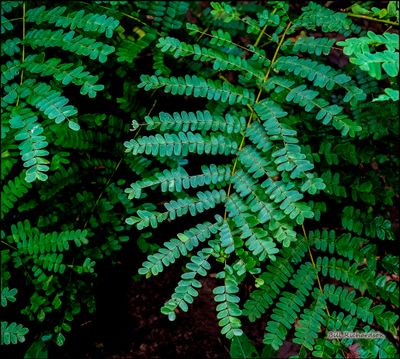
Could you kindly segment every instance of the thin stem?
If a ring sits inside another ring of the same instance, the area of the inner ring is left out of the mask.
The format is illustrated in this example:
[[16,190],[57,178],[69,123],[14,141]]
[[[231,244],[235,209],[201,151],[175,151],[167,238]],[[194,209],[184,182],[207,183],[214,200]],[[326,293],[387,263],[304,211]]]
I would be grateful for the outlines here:
[[[25,58],[25,47],[24,42],[26,34],[26,26],[25,28],[26,20],[26,15],[25,17],[26,11],[26,5],[24,1],[22,5],[23,9],[23,18],[22,16],[23,23],[22,46],[22,52],[21,65],[24,64]],[[24,69],[22,68],[21,72],[20,81],[20,86],[22,86],[24,73]],[[16,107],[18,107],[20,98],[19,93],[17,99],[16,103]]]
[[17,248],[2,240],[1,239],[1,243],[7,246],[16,251],[17,249]]
[[108,186],[112,179],[114,175],[117,171],[121,164],[123,159],[123,157],[121,157],[121,158],[115,167],[104,188],[100,194],[99,195],[95,203],[87,220],[85,223],[83,228],[85,229],[87,226],[91,217],[99,202]]
[[[135,17],[129,14],[122,12],[118,11],[119,14],[123,16],[133,20],[145,26],[148,26],[148,24],[147,24],[138,18]],[[112,10],[113,9],[102,5],[95,5],[97,6],[104,9],[108,10]],[[91,5],[92,4],[82,1],[79,2],[87,5]],[[160,35],[162,34],[158,32],[158,31],[156,31],[158,35],[162,36]]]
[[[308,236],[307,236],[304,224],[302,224],[302,228],[305,240],[306,240],[308,248],[308,251],[313,268],[316,270],[316,274],[318,286],[322,294],[323,292],[324,294],[323,289],[320,280],[316,265],[313,257],[309,243]],[[328,316],[330,317],[330,313],[328,308],[329,307],[325,306],[326,311]]]
[[379,22],[392,25],[398,26],[399,24],[398,22],[394,22],[389,20],[381,19],[376,18],[365,15],[350,13],[346,12],[347,16],[357,18],[361,18],[367,20],[376,21],[374,22]]
[[[254,42],[254,47],[257,47],[262,37],[265,32],[265,31],[268,26],[268,22],[267,22],[260,33],[255,43]],[[277,9],[275,8],[272,13],[272,14],[276,14],[275,13]],[[266,34],[269,38],[273,38],[270,35]]]
[[[92,209],[88,218],[85,223],[83,228],[85,229],[87,226],[91,217],[99,203],[104,193],[111,181],[115,174],[118,170],[123,160],[124,156],[122,156],[117,164],[114,169],[112,173],[108,179],[102,191],[99,195]],[[157,101],[156,99],[148,113],[148,117],[150,115],[156,105]],[[139,127],[136,133],[135,132],[134,138],[136,138],[140,132],[140,131],[142,127]]]
[[[287,32],[290,27],[292,23],[290,21],[282,35],[274,54],[273,58],[267,71],[263,79],[262,84],[266,82],[269,77],[270,72],[273,65],[276,60],[279,51],[282,45]],[[239,153],[243,147],[245,142],[246,130],[250,125],[253,119],[254,115],[254,111],[252,111],[250,115],[249,119],[246,125],[246,128],[242,137],[238,150]],[[231,172],[231,179],[236,171],[238,161],[238,157],[237,155]],[[259,101],[262,93],[262,86],[261,86],[255,101],[256,105]],[[230,181],[227,192],[227,198],[229,198],[231,192],[232,184],[232,179]],[[225,208],[224,217],[225,221],[227,217],[227,211]]]
[[209,27],[208,27],[202,32],[201,33],[197,40],[198,41],[205,35],[207,35],[207,31],[209,30]]
[[265,25],[261,31],[255,43],[254,42],[254,47],[257,47],[262,37],[265,32],[266,28],[267,28],[268,24],[265,24]]

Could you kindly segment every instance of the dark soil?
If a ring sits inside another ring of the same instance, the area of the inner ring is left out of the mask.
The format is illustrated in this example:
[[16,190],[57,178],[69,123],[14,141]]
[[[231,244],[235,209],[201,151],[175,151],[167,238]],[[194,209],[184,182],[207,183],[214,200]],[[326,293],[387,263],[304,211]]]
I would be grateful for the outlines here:
[[126,278],[126,269],[121,265],[107,268],[106,273],[99,273],[100,282],[97,291],[97,311],[94,319],[80,324],[68,339],[65,346],[50,353],[50,358],[70,359],[83,358],[219,358],[229,358],[229,345],[220,332],[217,322],[212,290],[216,285],[214,278],[201,279],[203,286],[188,313],[180,312],[174,322],[170,322],[166,317],[160,313],[160,309],[164,303],[172,294],[182,272],[182,267],[176,264],[153,279],[136,281]]

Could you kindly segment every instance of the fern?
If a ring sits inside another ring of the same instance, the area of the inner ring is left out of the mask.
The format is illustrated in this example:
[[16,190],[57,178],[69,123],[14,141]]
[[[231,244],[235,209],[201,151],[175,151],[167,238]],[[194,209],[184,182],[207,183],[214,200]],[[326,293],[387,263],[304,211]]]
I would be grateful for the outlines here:
[[146,90],[164,88],[164,92],[174,94],[185,95],[193,95],[195,97],[202,97],[213,100],[227,102],[231,105],[237,102],[245,105],[254,103],[254,93],[242,88],[233,86],[226,82],[221,83],[219,80],[213,81],[195,76],[175,77],[168,78],[143,75],[141,77],[141,82],[138,87]]
[[1,345],[5,345],[21,343],[25,342],[25,336],[28,332],[28,329],[24,327],[23,326],[22,324],[18,324],[14,322],[9,323],[4,321],[2,322],[1,323]]
[[[139,87],[145,91],[162,90],[166,95],[200,98],[197,112],[160,112],[155,116],[144,116],[144,121],[133,119],[133,130],[149,131],[124,143],[128,154],[151,156],[155,161],[168,156],[179,156],[185,165],[162,166],[152,177],[140,177],[125,190],[129,198],[149,206],[146,197],[155,195],[157,188],[161,187],[161,196],[176,198],[147,211],[139,210],[125,221],[138,229],[155,228],[161,223],[190,213],[195,225],[168,241],[146,260],[139,272],[147,277],[158,274],[181,257],[188,256],[191,260],[171,299],[161,311],[174,321],[176,307],[186,311],[196,295],[199,284],[193,277],[198,273],[205,276],[210,267],[202,268],[200,264],[213,258],[225,266],[217,276],[225,280],[225,285],[214,289],[222,334],[232,340],[232,347],[244,340],[239,316],[246,316],[252,321],[268,314],[264,342],[272,350],[279,350],[287,339],[290,329],[295,325],[293,342],[301,345],[300,356],[327,351],[333,357],[345,347],[321,340],[320,332],[327,328],[331,316],[328,309],[329,303],[338,304],[338,300],[330,298],[331,288],[339,288],[340,282],[365,295],[374,297],[379,291],[386,300],[395,300],[389,287],[377,285],[376,247],[368,244],[371,238],[393,239],[389,221],[379,215],[380,210],[363,217],[345,204],[361,201],[376,205],[377,199],[371,188],[382,185],[375,177],[353,179],[337,169],[370,161],[373,150],[361,160],[356,147],[366,130],[357,110],[371,101],[371,87],[359,84],[352,64],[337,70],[327,56],[340,44],[332,37],[313,37],[313,31],[332,32],[356,36],[362,31],[343,11],[339,13],[311,1],[298,18],[290,22],[284,5],[276,3],[269,5],[267,10],[256,4],[210,3],[210,17],[200,23],[185,25],[188,35],[162,36],[157,40],[157,48],[175,61],[179,70],[179,76],[164,74],[141,75]],[[376,309],[371,307],[371,299],[355,299],[342,293],[341,309],[350,311],[350,316],[377,325],[381,330],[394,332],[395,315],[389,311],[384,320],[377,319],[374,313],[386,313],[383,304]],[[353,237],[349,233],[309,232],[304,229],[309,219],[324,220],[330,200],[343,210],[342,228],[369,238]],[[215,185],[223,194],[220,200],[207,207],[189,194],[200,185],[214,191]],[[255,288],[241,310],[238,285],[248,276],[257,274]],[[207,216],[218,214],[210,232],[203,230],[203,220]],[[275,51],[270,56],[258,45],[269,27],[267,46]],[[204,171],[204,178],[191,171],[193,161]],[[244,31],[254,44],[242,44],[239,34]],[[289,34],[297,33],[302,28],[306,33],[284,41]],[[219,166],[225,170],[218,181],[215,170]],[[216,154],[219,162],[210,164],[207,160]],[[313,194],[325,199],[318,202],[311,201]],[[203,242],[207,253],[207,260],[199,247]],[[316,146],[312,139],[325,140]],[[331,258],[319,252],[330,252]],[[156,5],[161,18],[162,8]],[[187,63],[188,57],[197,64]],[[195,247],[197,252],[190,257]]]
[[[296,343],[297,357],[395,357],[399,307],[397,253],[393,248],[396,227],[392,226],[390,212],[396,210],[398,170],[398,88],[398,36],[391,26],[399,22],[393,1],[381,9],[371,3],[358,3],[337,11],[337,5],[309,2],[301,9],[286,2],[213,2],[205,4],[175,1],[131,2],[102,1],[59,4],[3,1],[1,5],[3,43],[1,124],[2,162],[2,305],[8,312],[2,324],[2,344],[16,344],[36,337],[25,357],[35,352],[44,356],[53,345],[63,346],[79,315],[96,311],[93,288],[99,264],[120,262],[116,254],[132,240],[147,257],[138,272],[147,278],[159,275],[174,263],[184,263],[181,278],[160,311],[172,320],[195,304],[205,276],[215,276],[217,285],[212,290],[220,332],[231,344],[231,357],[275,357],[287,342]],[[330,331],[357,331],[365,334],[375,330],[380,340],[329,340]],[[250,329],[247,320],[264,322],[263,350],[244,333]],[[382,23],[368,32],[360,19]],[[176,228],[170,238],[164,238],[170,227]],[[154,240],[166,229],[162,242]]]

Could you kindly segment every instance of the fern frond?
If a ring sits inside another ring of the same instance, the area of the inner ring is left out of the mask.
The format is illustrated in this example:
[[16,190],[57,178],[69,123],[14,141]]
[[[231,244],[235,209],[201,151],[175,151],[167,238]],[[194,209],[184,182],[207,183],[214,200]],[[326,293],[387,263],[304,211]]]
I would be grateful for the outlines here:
[[[241,329],[241,323],[238,318],[242,313],[239,307],[238,303],[240,299],[237,295],[239,291],[238,285],[233,276],[229,276],[225,275],[224,280],[224,285],[213,288],[214,299],[218,304],[216,309],[218,313],[216,318],[220,319],[218,323],[222,328],[221,333],[231,340],[235,336],[240,336],[244,333]],[[229,272],[230,267],[226,266],[225,272]]]
[[[252,175],[252,177],[256,179],[266,175],[269,177],[273,177],[279,174],[278,173],[273,166],[271,160],[269,160],[260,153],[252,146],[248,145],[240,151],[238,157],[238,162],[246,168],[246,172]],[[264,143],[264,148],[268,147],[268,143]],[[249,135],[249,131],[247,131],[247,135]]]
[[17,324],[16,322],[12,322],[10,323],[6,321],[2,321],[1,324],[1,345],[7,345],[11,344],[24,343],[25,341],[25,336],[29,331],[29,329],[25,327],[21,324]]
[[20,71],[21,65],[20,61],[16,60],[12,61],[7,61],[7,63],[1,66],[1,85],[3,86],[13,79],[19,75]]
[[[344,41],[338,42],[338,46],[343,46],[343,50],[345,54],[350,56],[350,61],[359,66],[361,70],[366,71],[373,77],[377,79],[381,79],[381,66],[389,76],[393,77],[397,76],[399,69],[398,53],[396,56],[395,50],[399,50],[399,38],[398,34],[390,33],[385,33],[382,35],[378,35],[371,31],[367,31],[367,37],[349,38]],[[378,46],[384,44],[387,50],[380,52],[371,53],[369,46]]]
[[288,292],[283,292],[280,297],[278,302],[273,310],[271,317],[272,320],[268,322],[266,329],[266,333],[263,340],[264,344],[271,345],[274,349],[278,350],[281,346],[287,335],[288,331],[292,328],[293,324],[305,302],[316,280],[316,273],[310,262],[301,266],[290,282],[295,289],[294,293]]
[[351,19],[344,13],[334,11],[314,2],[310,2],[308,5],[302,8],[303,12],[295,21],[291,29],[292,32],[297,29],[303,27],[309,30],[316,30],[319,26],[323,32],[338,32],[347,35],[353,32],[359,32],[360,28],[352,23]]
[[333,45],[335,43],[335,39],[331,39],[323,37],[322,38],[308,37],[301,37],[295,41],[293,45],[292,51],[295,53],[300,52],[311,54],[315,54],[317,56],[325,55],[329,55]]
[[70,101],[62,95],[59,91],[52,90],[50,86],[44,83],[38,83],[33,89],[32,93],[28,99],[28,103],[36,107],[44,113],[49,119],[54,120],[56,124],[60,124],[67,119],[69,128],[75,131],[79,130],[80,126],[69,118],[77,114],[77,109],[71,105],[66,104]]
[[16,37],[16,38],[4,40],[1,44],[1,54],[2,56],[7,55],[11,57],[15,54],[19,54],[21,51],[20,44],[21,46],[22,42],[20,38]]
[[291,183],[287,185],[280,181],[275,182],[270,179],[266,179],[261,185],[261,187],[265,188],[265,191],[269,198],[275,202],[275,203],[280,204],[279,208],[287,215],[292,219],[296,219],[297,224],[302,224],[305,218],[313,218],[313,213],[310,207],[305,204],[301,202],[295,203],[305,197],[294,188],[294,184]]
[[35,49],[38,47],[59,47],[66,51],[74,53],[78,55],[88,56],[91,60],[97,60],[101,63],[107,62],[107,56],[114,52],[115,48],[114,47],[81,35],[75,36],[75,31],[64,32],[62,29],[54,31],[52,30],[32,29],[27,32],[24,40],[24,44],[28,45]]
[[206,222],[183,232],[178,234],[176,238],[169,240],[171,241],[164,242],[164,246],[155,253],[147,257],[147,261],[144,262],[139,270],[139,274],[148,276],[150,273],[154,276],[163,271],[163,266],[168,266],[181,256],[186,256],[191,251],[209,238],[216,233],[221,224],[222,218],[221,216],[215,216],[216,222],[212,223]]
[[17,224],[11,226],[13,242],[16,243],[18,249],[18,253],[32,255],[36,254],[55,253],[69,250],[70,248],[69,242],[74,242],[77,248],[88,243],[87,236],[87,230],[66,231],[58,233],[56,232],[46,234],[40,233],[36,228],[31,229],[29,222],[27,223],[17,222]]
[[155,27],[161,27],[162,31],[164,32],[175,29],[180,29],[183,24],[181,18],[183,14],[185,14],[189,6],[186,2],[178,1],[153,1],[149,3],[139,3],[136,5],[140,8],[147,10],[148,15],[152,17],[154,22]]
[[204,248],[195,255],[191,257],[191,261],[186,266],[188,271],[182,274],[181,279],[176,288],[174,293],[169,301],[167,301],[161,309],[161,313],[168,315],[169,320],[175,320],[176,316],[175,311],[178,307],[185,312],[188,311],[188,304],[193,303],[193,298],[198,296],[198,291],[194,288],[201,288],[201,284],[196,278],[195,280],[196,275],[206,276],[207,272],[211,267],[208,260],[213,251],[211,248]]
[[50,272],[58,273],[62,274],[66,271],[66,266],[63,262],[63,254],[59,253],[60,254],[54,253],[48,253],[46,254],[41,254],[35,261],[34,259],[35,264],[39,265],[44,269]]
[[3,307],[7,307],[9,301],[10,302],[15,302],[16,300],[15,295],[17,294],[18,290],[15,288],[9,289],[11,288],[5,287],[1,289],[1,306]]
[[116,51],[116,55],[118,56],[117,61],[120,62],[126,62],[132,64],[135,58],[145,49],[149,47],[152,42],[156,39],[155,33],[150,31],[146,32],[147,33],[135,42],[130,39],[123,40],[119,46]]
[[96,32],[100,34],[106,33],[105,34],[107,38],[112,38],[113,32],[119,24],[119,21],[111,17],[104,15],[90,13],[86,15],[84,10],[80,10],[76,12],[71,12],[65,15],[67,9],[65,6],[61,7],[55,7],[49,10],[47,10],[45,6],[41,6],[30,9],[26,12],[26,22],[34,22],[38,24],[45,22],[53,24],[57,27],[67,28],[68,26],[71,30],[80,29],[90,32]]
[[380,216],[373,218],[371,213],[366,214],[355,208],[351,206],[347,206],[343,209],[342,220],[342,224],[344,228],[357,234],[360,235],[364,232],[366,236],[371,237],[377,237],[382,240],[387,239],[392,240],[394,239],[394,235],[392,231],[390,221]]
[[321,328],[321,325],[325,323],[327,313],[325,312],[326,300],[325,295],[321,293],[318,289],[315,289],[312,295],[315,299],[310,308],[306,309],[303,314],[302,314],[295,331],[295,337],[293,342],[303,346],[310,350],[313,350],[314,343],[317,338]]
[[181,192],[190,188],[196,188],[200,186],[222,183],[226,183],[231,177],[231,166],[217,166],[213,164],[209,166],[202,166],[202,174],[190,176],[182,166],[176,169],[165,170],[161,173],[156,173],[153,179],[149,178],[138,182],[132,183],[130,188],[126,189],[124,193],[128,193],[128,199],[140,198],[144,188],[151,187],[158,185],[160,186],[162,192]]
[[204,111],[188,112],[184,111],[180,113],[176,112],[172,114],[164,112],[160,112],[158,116],[151,117],[147,115],[144,119],[146,123],[146,130],[158,129],[163,132],[167,130],[187,132],[190,131],[218,131],[225,132],[229,134],[234,133],[239,133],[245,129],[246,125],[244,117],[239,117],[235,114],[226,113],[225,117],[211,114],[208,110]]
[[147,90],[163,88],[165,93],[170,93],[174,95],[192,95],[195,97],[203,97],[210,100],[226,102],[231,105],[238,103],[245,105],[254,103],[255,97],[254,92],[245,88],[232,85],[227,82],[222,83],[218,80],[205,79],[195,75],[191,76],[187,75],[184,77],[176,77],[172,76],[169,78],[146,75],[141,75],[140,79],[141,83],[137,87]]
[[148,154],[157,155],[162,157],[174,155],[187,155],[188,153],[207,154],[223,154],[227,155],[236,153],[238,146],[237,142],[233,141],[228,138],[221,135],[217,136],[203,136],[198,133],[186,132],[188,133],[180,132],[177,134],[158,134],[154,136],[143,136],[136,140],[126,141],[124,144],[126,148],[126,152],[130,152],[135,155],[143,153]]
[[326,125],[332,122],[332,124],[336,129],[341,130],[342,135],[346,136],[348,133],[351,137],[355,137],[356,132],[361,131],[362,128],[345,115],[338,115],[343,111],[343,107],[335,104],[331,105],[325,100],[321,98],[316,97],[320,94],[316,91],[307,89],[307,85],[301,85],[294,88],[285,85],[274,77],[269,80],[270,84],[277,85],[286,89],[289,91],[285,99],[286,101],[290,102],[292,101],[302,107],[304,107],[306,112],[309,112],[315,108],[320,109],[316,115],[316,119]]
[[278,171],[285,171],[289,172],[291,178],[307,177],[306,172],[314,168],[313,164],[306,160],[306,156],[302,154],[300,146],[296,145],[298,141],[296,137],[297,132],[291,129],[289,126],[281,124],[278,119],[287,115],[275,102],[269,100],[265,100],[258,103],[254,108],[259,118],[263,121],[263,125],[270,139],[274,141],[279,140],[283,141],[285,147],[278,150],[272,153]]
[[344,97],[344,102],[350,102],[354,107],[357,103],[365,100],[366,96],[361,89],[351,84],[351,77],[348,76],[335,70],[331,67],[309,59],[303,59],[296,56],[282,56],[275,62],[274,67],[278,70],[282,70],[312,81],[315,86],[332,90],[336,85],[346,90],[346,94]]
[[20,5],[20,1],[9,1],[5,2],[4,0],[1,5],[1,34],[3,34],[14,29],[12,22],[4,15],[12,11],[14,7],[16,7]]
[[138,210],[137,213],[138,217],[134,216],[126,218],[126,223],[130,225],[135,224],[138,229],[140,230],[149,226],[153,228],[157,228],[158,224],[168,219],[173,220],[177,217],[183,216],[189,213],[194,217],[197,213],[201,213],[208,209],[213,208],[218,204],[225,200],[226,194],[224,190],[212,190],[214,191],[197,192],[196,197],[186,197],[170,201],[164,204],[166,211],[164,212],[152,212],[144,210]]
[[22,172],[19,176],[12,179],[8,181],[6,185],[3,186],[1,196],[1,218],[11,210],[14,206],[18,199],[23,197],[32,187],[30,183],[25,181],[24,179],[26,175]]
[[29,55],[25,60],[23,67],[28,71],[35,74],[40,74],[43,76],[53,76],[58,81],[65,85],[72,83],[81,87],[80,93],[83,95],[87,95],[91,98],[96,97],[98,91],[104,90],[104,85],[98,84],[97,85],[98,77],[92,75],[87,71],[85,71],[85,66],[76,66],[76,64],[70,63],[62,63],[61,59],[57,58],[52,58],[44,62],[42,56],[38,55]]
[[274,300],[279,294],[291,277],[294,270],[292,263],[295,264],[303,257],[307,250],[307,245],[305,241],[299,241],[293,242],[292,246],[283,248],[276,257],[275,261],[267,265],[266,268],[258,278],[262,283],[259,289],[254,290],[250,294],[250,298],[245,302],[243,314],[247,316],[252,323],[261,316],[274,302]]
[[32,110],[26,107],[21,106],[14,109],[11,114],[10,123],[11,128],[19,130],[15,136],[15,139],[19,141],[23,141],[19,147],[24,165],[27,169],[25,179],[28,182],[32,182],[36,180],[45,181],[48,177],[45,173],[49,170],[48,161],[43,157],[49,155],[48,151],[43,148],[47,147],[48,143],[45,136],[41,136],[44,130],[42,126],[37,121],[38,119]]
[[270,138],[267,134],[265,130],[262,126],[262,125],[257,122],[254,122],[247,128],[246,133],[246,137],[250,139],[250,140],[256,147],[258,149],[268,155],[270,154],[270,150],[274,145]]
[[369,298],[361,297],[355,298],[357,292],[353,291],[349,291],[343,287],[326,284],[324,287],[324,292],[328,300],[332,303],[339,306],[344,310],[348,311],[353,315],[355,315],[364,322],[371,324],[375,319],[379,325],[383,327],[384,329],[394,333],[396,332],[395,324],[399,317],[399,316],[390,311],[384,312],[385,306],[383,305],[378,305],[371,308],[373,301]]
[[246,74],[245,78],[249,80],[254,77],[258,82],[262,81],[264,76],[262,72],[252,67],[246,60],[231,54],[225,54],[217,50],[201,47],[198,44],[192,45],[182,42],[175,38],[169,37],[159,39],[157,46],[161,49],[162,52],[167,52],[171,54],[176,58],[188,56],[193,56],[194,61],[209,62],[213,63],[213,69],[222,71],[229,70],[241,71]]

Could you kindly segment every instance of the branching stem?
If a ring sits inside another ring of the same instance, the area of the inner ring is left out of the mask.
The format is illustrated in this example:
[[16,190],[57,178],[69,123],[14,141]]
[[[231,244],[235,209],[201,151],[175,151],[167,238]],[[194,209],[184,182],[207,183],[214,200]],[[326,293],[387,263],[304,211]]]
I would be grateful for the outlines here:
[[[282,45],[287,32],[290,27],[292,23],[290,21],[285,29],[284,33],[283,33],[276,49],[273,57],[266,73],[263,79],[262,84],[266,82],[269,77],[271,69],[275,61],[276,61],[277,55]],[[254,112],[252,110],[248,121],[238,149],[239,153],[243,147],[245,143],[246,129],[250,126],[254,116]],[[231,175],[231,179],[236,171],[238,160],[237,155],[233,165]],[[261,85],[257,96],[255,101],[256,105],[260,100],[262,93],[262,85]],[[227,192],[227,197],[228,199],[231,193],[232,184],[232,180],[230,180]],[[225,209],[224,216],[225,221],[227,217],[227,212]]]
[[379,22],[391,25],[399,26],[399,23],[397,22],[391,21],[389,20],[376,18],[365,15],[360,14],[348,13],[346,11],[347,16],[355,18],[359,18],[372,21]]

